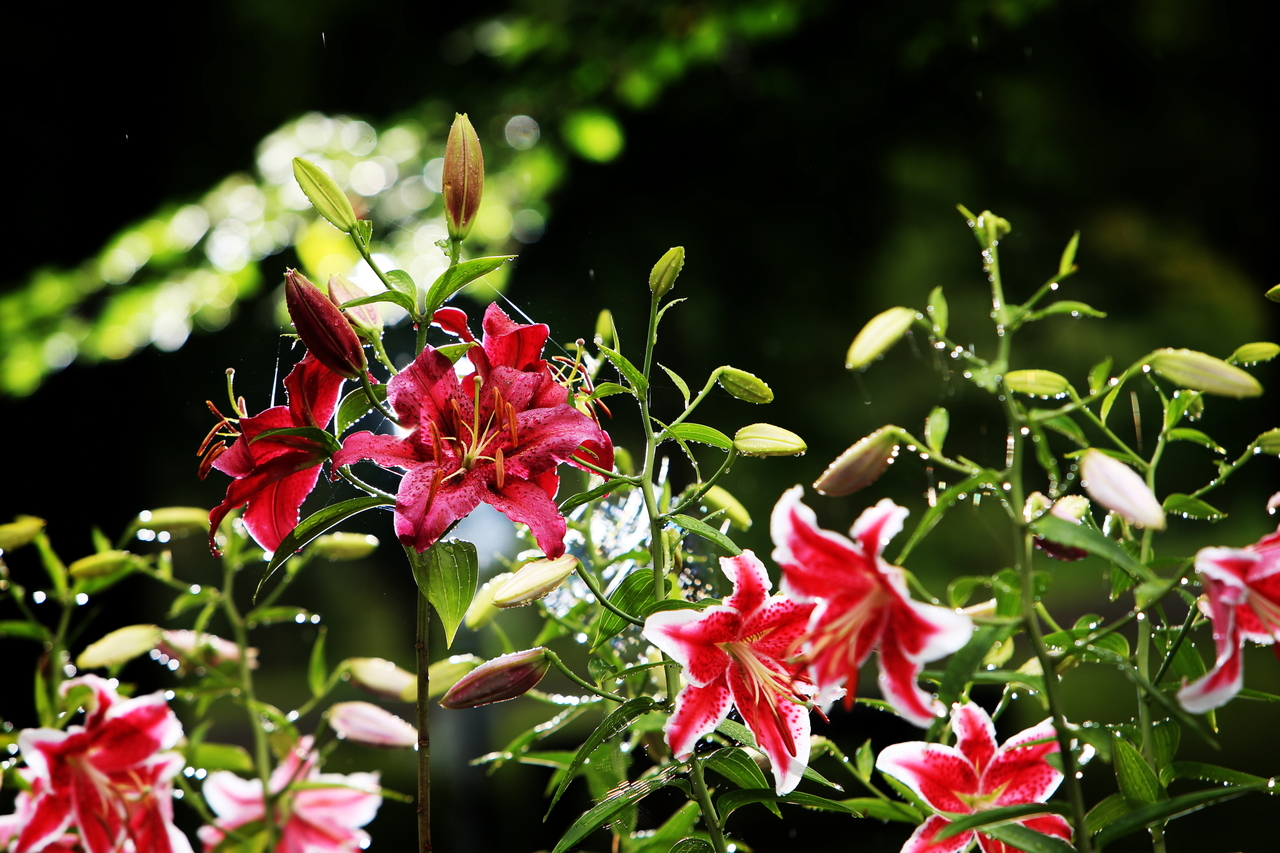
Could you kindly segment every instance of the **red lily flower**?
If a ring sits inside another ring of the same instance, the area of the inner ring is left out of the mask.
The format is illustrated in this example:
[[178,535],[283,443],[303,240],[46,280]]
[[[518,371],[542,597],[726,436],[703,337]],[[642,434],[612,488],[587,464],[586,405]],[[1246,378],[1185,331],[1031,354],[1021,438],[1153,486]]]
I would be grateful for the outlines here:
[[216,557],[219,553],[215,540],[219,524],[230,511],[249,503],[242,519],[253,537],[266,551],[274,551],[287,534],[297,526],[300,506],[312,490],[318,478],[320,465],[329,457],[329,450],[315,441],[301,436],[259,436],[267,430],[306,427],[325,428],[334,415],[343,379],[308,352],[284,381],[288,396],[288,405],[274,407],[239,421],[240,437],[224,452],[212,461],[212,466],[236,479],[229,485],[225,500],[210,512],[210,547]]
[[900,530],[908,511],[886,499],[864,511],[850,531],[854,541],[818,527],[813,511],[801,502],[802,490],[798,485],[782,495],[772,514],[772,534],[775,545],[774,558],[783,568],[783,590],[801,601],[817,601],[803,647],[823,703],[836,687],[846,686],[845,709],[852,707],[858,670],[873,649],[878,651],[881,688],[887,701],[902,717],[924,728],[943,712],[941,705],[916,684],[923,663],[946,656],[964,646],[973,631],[970,617],[946,608],[911,600],[902,569],[887,563],[880,555],[885,544]]
[[[1200,609],[1212,620],[1216,654],[1216,664],[1206,675],[1180,689],[1177,696],[1184,708],[1193,713],[1200,713],[1225,704],[1240,691],[1243,681],[1241,653],[1245,639],[1262,644],[1273,644],[1280,635],[1280,530],[1243,549],[1217,547],[1201,549],[1196,556],[1195,566],[1207,594],[1207,602],[1201,600]],[[1280,645],[1272,646],[1280,658]]]
[[180,739],[183,729],[160,693],[122,700],[108,681],[89,675],[63,683],[63,692],[82,684],[93,690],[84,726],[71,725],[66,731],[51,729],[27,729],[19,735],[18,744],[30,770],[33,792],[14,853],[34,853],[67,845],[64,833],[73,825],[78,829],[80,843],[86,853],[115,853],[130,841],[134,850],[152,853],[190,853],[190,843],[172,823],[172,779],[184,765],[180,753],[166,751]]
[[[969,815],[992,808],[1045,802],[1062,781],[1062,773],[1044,758],[1060,750],[1050,719],[1018,734],[997,748],[993,724],[987,712],[973,702],[955,706],[950,720],[958,741],[954,747],[936,743],[912,742],[894,744],[885,748],[877,758],[876,768],[904,783],[933,809],[953,815]],[[902,853],[960,853],[972,843],[975,833],[982,853],[1016,853],[1015,849],[978,831],[961,832],[945,840],[934,840],[938,832],[951,822],[947,817],[933,815],[920,825],[902,849]],[[1053,813],[1018,821],[1033,830],[1070,842],[1072,829],[1065,819]]]
[[[555,466],[578,455],[603,468],[612,466],[612,444],[596,423],[567,403],[569,391],[555,381],[541,355],[549,330],[544,324],[522,325],[513,323],[496,305],[489,306],[484,319],[484,341],[466,352],[475,372],[460,379],[448,357],[428,346],[410,366],[388,382],[388,401],[409,433],[404,438],[363,432],[349,436],[332,462],[335,468],[367,458],[381,465],[407,469],[398,490],[394,526],[401,541],[421,552],[435,542],[450,525],[486,502],[514,520],[528,525],[548,558],[562,555],[566,525],[553,500],[559,481]],[[444,308],[435,318],[441,327],[472,341],[462,311]]]
[[738,556],[721,559],[721,567],[735,588],[724,604],[701,610],[677,610],[656,612],[646,619],[643,636],[682,665],[686,684],[676,699],[676,709],[664,728],[667,741],[677,758],[687,758],[700,738],[716,729],[734,705],[770,760],[778,794],[786,794],[796,787],[808,762],[810,743],[809,702],[813,689],[803,674],[803,665],[788,659],[800,640],[813,605],[802,604],[780,595],[768,596],[771,586],[765,567],[750,550]]

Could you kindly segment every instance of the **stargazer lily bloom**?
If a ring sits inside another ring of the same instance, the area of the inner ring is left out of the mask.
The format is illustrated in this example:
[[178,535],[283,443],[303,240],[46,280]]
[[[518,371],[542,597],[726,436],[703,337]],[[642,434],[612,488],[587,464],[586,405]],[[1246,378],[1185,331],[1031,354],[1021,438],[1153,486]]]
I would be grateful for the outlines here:
[[901,716],[924,728],[946,710],[916,684],[923,663],[945,656],[963,647],[973,632],[969,616],[938,606],[911,600],[902,568],[888,564],[880,555],[886,543],[900,531],[908,511],[886,498],[863,512],[851,530],[853,540],[818,527],[813,511],[800,501],[804,490],[798,485],[784,493],[773,511],[771,527],[775,548],[773,556],[783,570],[782,590],[798,600],[816,602],[802,646],[822,704],[830,704],[833,690],[845,686],[845,709],[852,707],[858,670],[873,650],[879,652],[879,682],[886,700]]
[[646,620],[643,636],[682,665],[686,684],[677,697],[675,710],[664,729],[667,742],[678,759],[687,758],[700,738],[716,729],[735,705],[771,764],[778,794],[786,794],[796,787],[808,762],[810,746],[810,700],[814,691],[803,675],[803,665],[789,660],[804,630],[812,605],[799,603],[781,595],[769,596],[771,585],[764,566],[750,550],[738,556],[721,558],[721,568],[735,587],[724,603],[702,610],[675,610],[652,613]]
[[[290,435],[260,436],[268,430],[307,427],[324,429],[332,418],[337,404],[343,379],[308,352],[284,381],[288,396],[288,405],[270,408],[255,416],[241,419],[238,424],[239,438],[228,448],[212,459],[211,466],[236,479],[229,485],[225,500],[210,512],[210,548],[217,556],[216,534],[221,521],[231,511],[247,503],[248,507],[242,518],[250,534],[266,551],[274,551],[298,523],[301,504],[313,489],[319,475],[319,467],[329,456],[328,449],[310,438]],[[209,454],[220,451],[216,445]]]
[[66,830],[76,827],[84,853],[116,853],[132,843],[132,849],[152,853],[191,853],[190,842],[172,823],[172,779],[183,767],[183,758],[178,752],[166,752],[182,737],[182,727],[160,692],[123,700],[107,680],[91,674],[62,683],[63,693],[82,685],[90,689],[84,725],[73,725],[64,730],[43,728],[22,730],[17,741],[29,770],[32,798],[21,806],[26,818],[18,834],[15,853],[34,853],[50,849],[66,849]]
[[1280,635],[1280,530],[1243,549],[1218,547],[1201,549],[1196,555],[1195,566],[1207,595],[1200,603],[1201,610],[1212,622],[1216,653],[1216,664],[1205,676],[1180,688],[1177,697],[1184,708],[1193,713],[1200,713],[1223,705],[1236,695],[1243,685],[1242,664],[1242,648],[1245,640],[1272,645],[1280,657],[1280,646],[1274,643]]
[[[877,758],[876,768],[902,782],[935,810],[953,815],[968,815],[998,807],[1045,802],[1061,783],[1063,776],[1044,756],[1060,751],[1051,719],[1015,735],[997,748],[993,723],[986,711],[972,702],[955,706],[950,719],[956,738],[955,746],[921,742],[898,743],[886,747]],[[960,853],[972,843],[975,835],[982,853],[1016,853],[1015,849],[978,831],[960,832],[948,839],[936,840],[937,833],[951,822],[947,817],[933,815],[920,825],[902,848],[902,853]],[[1052,813],[1017,821],[1030,829],[1070,842],[1072,829],[1065,819]]]
[[[555,381],[542,354],[549,327],[516,324],[495,305],[490,305],[483,320],[484,340],[465,354],[475,371],[461,379],[448,357],[428,346],[410,366],[388,382],[388,401],[409,433],[403,437],[360,432],[349,436],[332,462],[335,468],[365,459],[406,470],[397,494],[394,526],[401,541],[423,552],[457,521],[483,503],[490,504],[513,520],[527,524],[548,558],[562,555],[566,524],[553,499],[559,482],[556,466],[575,457],[607,469],[612,467],[612,447],[608,435],[589,417],[568,404],[569,390]],[[465,340],[473,340],[460,309],[446,308],[436,314],[436,323]]]

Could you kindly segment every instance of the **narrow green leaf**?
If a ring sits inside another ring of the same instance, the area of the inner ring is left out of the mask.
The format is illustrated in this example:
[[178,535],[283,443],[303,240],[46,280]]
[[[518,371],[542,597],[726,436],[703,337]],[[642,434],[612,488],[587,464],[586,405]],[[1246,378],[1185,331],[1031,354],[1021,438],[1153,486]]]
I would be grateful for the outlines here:
[[1100,409],[1100,420],[1105,424],[1111,410],[1124,382],[1118,382],[1112,389],[1103,399]]
[[704,522],[683,514],[676,514],[669,517],[672,522],[688,531],[716,544],[721,548],[734,556],[740,555],[743,551],[729,537]]
[[871,778],[874,768],[875,754],[871,744],[871,740],[869,737],[858,749],[855,754],[855,768],[857,777],[864,782],[869,782]]
[[911,824],[918,824],[921,820],[921,814],[907,804],[894,801],[883,800],[875,797],[848,798],[841,802],[853,809],[861,816],[883,821],[893,821]]
[[755,737],[747,727],[730,719],[724,719],[717,727],[717,731],[746,746],[751,747],[756,747]]
[[[701,815],[697,801],[688,801],[650,835],[638,837],[633,833],[633,841],[637,844],[632,849],[634,853],[670,853],[680,845],[694,829]],[[705,848],[682,848],[688,850],[712,850],[709,845]],[[705,844],[701,839],[693,839]]]
[[1220,511],[1203,501],[1182,493],[1176,493],[1168,495],[1162,505],[1165,512],[1188,518],[1215,522],[1227,517],[1226,513]]
[[997,475],[984,471],[949,488],[937,497],[935,504],[925,511],[895,560],[896,564],[902,564],[913,549],[952,506],[960,494],[966,493],[984,481],[995,481],[999,479]]
[[1227,787],[1194,792],[1165,800],[1136,809],[1114,821],[1099,833],[1095,840],[1096,847],[1100,849],[1115,840],[1136,831],[1181,817],[1208,806],[1234,798],[1259,789],[1253,786]]
[[319,697],[324,691],[328,677],[328,673],[324,650],[327,629],[322,625],[319,630],[311,653],[308,671],[308,684],[313,697]]
[[[653,574],[647,569],[639,568],[632,571],[615,589],[608,597],[609,602],[625,613],[636,615],[654,601],[654,589]],[[610,640],[626,627],[628,623],[621,617],[609,610],[602,608],[601,615],[596,624],[596,631],[591,647],[593,651]]]
[[[704,766],[715,771],[731,781],[741,789],[769,789],[769,783],[756,762],[740,747],[720,748],[704,760]],[[776,816],[780,818],[781,814],[776,803],[771,801],[765,801],[766,807]]]
[[1104,388],[1110,376],[1110,372],[1113,362],[1112,358],[1109,356],[1104,359],[1093,366],[1090,370],[1088,376],[1088,390],[1090,395],[1096,394]]
[[941,286],[936,286],[931,290],[926,309],[928,315],[933,326],[934,334],[940,337],[945,337],[949,321],[949,313],[948,304]]
[[1031,853],[1075,853],[1075,848],[1058,838],[1041,833],[1020,824],[1013,824],[989,827],[984,833],[1017,849]]
[[409,273],[400,269],[394,269],[385,273],[386,277],[392,288],[401,293],[416,298],[416,284]]
[[1274,796],[1280,793],[1280,787],[1271,784],[1269,779],[1229,768],[1200,762],[1184,761],[1170,763],[1161,773],[1162,781],[1170,782],[1176,779],[1189,779],[1238,786],[1259,786],[1263,792]]
[[628,382],[636,393],[642,394],[647,391],[648,383],[643,374],[627,359],[620,353],[600,343],[599,349],[615,367],[623,378]]
[[580,505],[590,502],[609,493],[627,487],[624,485],[620,486],[616,481],[608,481],[590,490],[572,495],[559,505],[560,513],[566,514]]
[[451,363],[455,363],[469,350],[478,344],[475,342],[461,342],[437,347],[436,351],[448,358]]
[[686,382],[676,373],[665,365],[659,364],[659,366],[669,377],[680,391],[683,398],[684,406],[687,408],[690,402],[690,389]]
[[14,620],[0,621],[0,638],[15,638],[31,640],[38,642],[45,642],[51,640],[51,635],[46,627],[38,623]]
[[731,450],[734,442],[725,434],[711,427],[699,424],[689,423],[682,423],[665,430],[664,437],[673,436],[683,441],[710,445],[725,450]]
[[[363,388],[359,387],[347,393],[339,406],[336,419],[337,427],[336,431],[338,435],[342,435],[353,425],[368,414],[374,411]],[[373,385],[374,394],[383,404],[386,400],[386,385]]]
[[1052,303],[1044,308],[1036,311],[1027,317],[1028,321],[1032,321],[1055,315],[1069,315],[1073,317],[1088,317],[1103,318],[1107,316],[1106,312],[1098,310],[1083,302],[1068,300],[1063,300]]
[[952,656],[945,670],[938,691],[939,700],[947,707],[956,702],[987,654],[995,644],[1008,639],[1016,626],[1011,625],[989,625],[983,626],[973,633],[966,645]]
[[1065,436],[1079,447],[1088,447],[1088,442],[1083,431],[1076,422],[1066,415],[1059,415],[1042,421],[1043,426]]
[[1086,832],[1092,836],[1118,819],[1131,812],[1133,808],[1123,794],[1117,792],[1106,797],[1091,809],[1086,816]]
[[343,304],[342,308],[352,308],[382,302],[387,302],[395,304],[403,309],[412,317],[418,317],[416,311],[417,307],[413,297],[398,290],[387,290],[378,293],[352,300]]
[[619,394],[629,394],[634,396],[634,392],[630,389],[617,383],[611,382],[603,382],[595,385],[594,390],[590,397],[591,401]]
[[1076,230],[1061,255],[1058,273],[1059,278],[1066,277],[1075,271],[1075,258],[1078,248],[1080,236],[1080,231]]
[[578,819],[558,842],[552,853],[565,853],[593,831],[608,821],[617,813],[641,800],[649,794],[669,784],[680,764],[672,764],[655,775],[633,782],[625,783],[617,787],[611,795],[597,804]]
[[473,600],[478,582],[478,560],[475,544],[462,540],[450,539],[438,541],[420,554],[411,546],[405,547],[418,588],[428,599],[440,616],[447,646],[451,646],[457,630]]
[[1237,698],[1271,702],[1280,702],[1280,696],[1249,688],[1242,688],[1237,694]]
[[272,557],[255,592],[255,598],[261,591],[264,584],[284,562],[316,538],[352,516],[370,509],[393,506],[394,502],[382,497],[363,497],[346,500],[323,508],[299,523],[282,541]]
[[924,436],[927,446],[937,454],[941,454],[944,443],[949,430],[949,413],[945,408],[935,407],[930,413],[926,420],[924,430]]
[[1175,428],[1169,430],[1166,434],[1167,439],[1171,441],[1189,441],[1204,446],[1219,454],[1225,454],[1226,450],[1222,447],[1210,436],[1199,430],[1188,428]]
[[648,712],[655,704],[651,698],[642,696],[631,699],[619,706],[601,722],[582,744],[564,773],[552,797],[544,821],[550,813],[574,777],[594,751],[606,741],[625,730],[632,720]]
[[335,437],[326,430],[315,427],[291,427],[265,430],[254,436],[250,444],[269,438],[278,439],[291,437],[301,439],[298,445],[303,447],[305,442],[324,448],[330,456],[338,452],[342,447]]
[[245,614],[245,621],[250,627],[291,622],[302,624],[309,620],[311,614],[303,608],[294,606],[272,606],[256,608]]
[[861,817],[861,812],[855,807],[842,802],[800,792],[782,796],[776,794],[772,788],[737,790],[727,792],[719,797],[716,802],[716,811],[723,821],[737,809],[753,803],[788,803],[825,811],[831,811]]
[[1109,560],[1122,568],[1132,576],[1146,580],[1156,579],[1151,570],[1137,561],[1119,543],[1106,537],[1087,525],[1074,523],[1046,513],[1039,517],[1032,526],[1034,532],[1050,541],[1069,547],[1076,547]]
[[985,833],[991,825],[1021,820],[1043,815],[1052,814],[1066,815],[1071,812],[1067,806],[1054,803],[1031,803],[987,809],[968,815],[952,819],[949,824],[941,828],[934,837],[938,841],[961,833],[981,829]]
[[198,745],[188,759],[188,763],[194,767],[211,771],[218,770],[227,770],[249,774],[254,768],[254,763],[248,751],[239,745],[202,742]]
[[1169,797],[1153,771],[1141,754],[1137,747],[1117,734],[1113,747],[1113,763],[1120,792],[1135,806],[1147,806]]
[[689,837],[680,840],[677,844],[670,848],[669,853],[713,853],[714,849],[711,843],[703,839],[699,838]]
[[449,268],[438,277],[428,290],[425,303],[424,317],[429,318],[446,302],[466,285],[495,270],[517,257],[513,255],[478,258],[463,262]]

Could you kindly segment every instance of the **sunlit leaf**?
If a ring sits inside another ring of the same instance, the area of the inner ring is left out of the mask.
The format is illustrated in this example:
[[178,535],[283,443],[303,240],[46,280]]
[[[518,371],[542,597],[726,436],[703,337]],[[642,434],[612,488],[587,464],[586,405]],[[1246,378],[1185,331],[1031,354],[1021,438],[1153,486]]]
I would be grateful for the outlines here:
[[626,729],[632,720],[646,713],[654,707],[654,701],[650,697],[642,696],[631,699],[619,706],[603,720],[582,744],[567,768],[553,794],[547,812],[548,816],[577,772],[597,748],[603,743]]
[[426,596],[441,618],[447,646],[451,645],[457,630],[473,600],[478,582],[478,559],[475,544],[462,540],[450,539],[438,541],[420,554],[411,546],[405,546],[419,590]]

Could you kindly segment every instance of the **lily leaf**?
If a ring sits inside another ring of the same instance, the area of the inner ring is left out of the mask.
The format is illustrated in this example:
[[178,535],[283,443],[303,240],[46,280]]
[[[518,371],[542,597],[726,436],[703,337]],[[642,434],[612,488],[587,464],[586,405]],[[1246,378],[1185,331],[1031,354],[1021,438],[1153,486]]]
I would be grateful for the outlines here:
[[938,496],[936,503],[925,512],[895,560],[895,564],[901,564],[919,541],[924,537],[941,518],[960,494],[969,492],[976,486],[985,481],[994,481],[990,478],[1000,479],[996,475],[983,471],[949,488]]
[[659,363],[659,366],[668,376],[680,391],[682,395],[685,408],[688,408],[690,401],[690,389],[686,382],[674,371]]
[[677,514],[670,517],[671,521],[682,528],[714,543],[735,557],[743,552],[729,537],[704,522],[682,514]]
[[[356,388],[348,393],[339,405],[336,421],[337,427],[336,434],[341,435],[362,418],[374,411],[363,388]],[[374,396],[383,404],[386,400],[386,385],[373,385]]]
[[281,565],[293,556],[296,552],[333,527],[353,516],[370,509],[393,506],[394,502],[386,498],[373,496],[350,499],[325,507],[299,523],[281,542],[268,565],[255,592],[255,598],[261,591],[263,585]]
[[451,646],[457,630],[473,600],[478,582],[478,561],[476,546],[468,541],[451,539],[436,542],[420,555],[412,546],[405,546],[418,588],[435,608],[441,619],[447,646]]
[[641,800],[649,794],[669,784],[682,764],[674,763],[652,776],[633,782],[624,783],[615,788],[611,794],[580,817],[563,836],[554,848],[553,853],[564,853],[573,848],[584,838],[619,812]]
[[1219,454],[1225,454],[1226,450],[1222,447],[1212,438],[1200,430],[1188,428],[1175,428],[1168,431],[1165,436],[1171,441],[1189,441],[1204,446]]
[[[652,573],[646,569],[635,569],[616,587],[614,592],[608,596],[609,602],[627,614],[637,614],[654,601],[654,585]],[[603,610],[597,624],[595,637],[591,649],[595,650],[621,632],[628,623],[621,617],[609,610]]]
[[1117,792],[1106,797],[1091,809],[1086,816],[1086,831],[1091,835],[1095,834],[1118,819],[1131,812],[1133,808],[1123,794]]
[[1229,768],[1200,762],[1183,761],[1170,763],[1161,771],[1161,778],[1166,784],[1176,779],[1193,779],[1226,785],[1247,786],[1258,786],[1266,793],[1273,795],[1280,794],[1280,787],[1269,784],[1269,779]]
[[1017,823],[990,827],[983,832],[1009,846],[1030,853],[1074,853],[1075,847],[1055,837],[1041,833]]
[[686,442],[692,442],[710,445],[723,450],[731,450],[734,442],[725,434],[711,427],[699,424],[687,423],[682,423],[675,426],[667,428],[664,436],[669,435]]
[[1226,513],[1220,511],[1203,501],[1185,494],[1176,493],[1168,495],[1163,504],[1163,508],[1166,512],[1188,518],[1212,521],[1217,521],[1227,517]]
[[1095,837],[1095,844],[1100,849],[1109,843],[1130,833],[1184,816],[1207,806],[1243,795],[1252,791],[1259,790],[1259,786],[1231,786],[1194,792],[1165,800],[1136,809],[1112,822]]
[[1047,814],[1067,815],[1071,812],[1067,806],[1054,803],[1030,803],[989,809],[951,820],[949,824],[941,828],[934,837],[936,841],[949,838],[961,833],[979,829],[987,833],[990,825],[1024,819]]
[[[769,785],[765,776],[753,759],[741,747],[727,747],[717,750],[704,760],[704,766],[715,771],[731,781],[741,789],[768,789]],[[781,818],[781,813],[774,801],[765,801],[765,806],[777,817]]]
[[412,317],[417,318],[416,305],[412,296],[398,290],[387,290],[382,292],[352,300],[343,304],[342,308],[350,308],[382,302],[388,302],[393,303],[402,308]]
[[631,386],[635,393],[643,394],[647,391],[648,383],[642,372],[619,352],[601,344],[599,347],[602,352]]
[[1048,316],[1068,314],[1074,317],[1086,316],[1100,318],[1107,317],[1106,313],[1094,308],[1083,302],[1068,300],[1064,300],[1052,303],[1044,308],[1034,312],[1026,318],[1028,322],[1041,319]]
[[474,259],[460,263],[445,270],[430,287],[427,294],[423,316],[428,318],[463,287],[475,280],[497,269],[517,256],[495,256]]
[[1149,568],[1140,563],[1115,541],[1108,538],[1088,526],[1071,522],[1045,513],[1032,526],[1035,533],[1052,542],[1065,546],[1079,548],[1113,562],[1133,577],[1145,580],[1157,579]]
[[629,700],[621,705],[608,715],[583,743],[566,769],[552,797],[547,812],[548,816],[578,771],[585,763],[595,749],[609,739],[625,730],[634,719],[646,713],[654,707],[654,702],[650,697],[641,696]]
[[268,429],[258,434],[251,440],[251,444],[267,438],[296,437],[324,448],[331,457],[341,449],[341,445],[334,436],[327,431],[316,427],[290,427],[288,428]]
[[385,274],[387,279],[394,290],[410,296],[416,296],[416,285],[411,276],[407,271],[400,269],[394,269],[389,271]]

